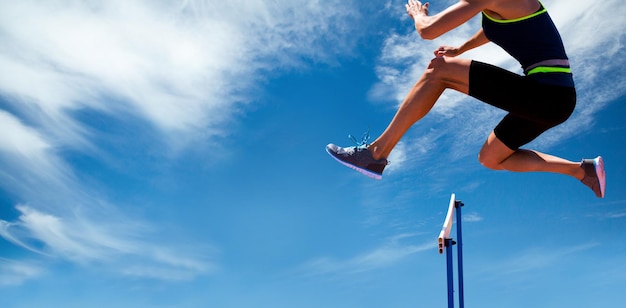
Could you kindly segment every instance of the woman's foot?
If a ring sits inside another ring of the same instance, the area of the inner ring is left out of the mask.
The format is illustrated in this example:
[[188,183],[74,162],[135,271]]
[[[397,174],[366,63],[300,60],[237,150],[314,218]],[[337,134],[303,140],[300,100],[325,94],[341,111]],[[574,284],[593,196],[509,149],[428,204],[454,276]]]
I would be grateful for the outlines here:
[[343,148],[333,144],[328,144],[326,147],[326,151],[336,160],[340,163],[367,176],[378,180],[382,179],[382,173],[388,162],[386,159],[374,159],[371,152],[370,152],[365,144],[358,146]]
[[605,194],[606,182],[603,158],[599,156],[594,159],[583,159],[580,166],[584,171],[585,175],[581,181],[584,184],[594,191],[597,197],[604,198]]

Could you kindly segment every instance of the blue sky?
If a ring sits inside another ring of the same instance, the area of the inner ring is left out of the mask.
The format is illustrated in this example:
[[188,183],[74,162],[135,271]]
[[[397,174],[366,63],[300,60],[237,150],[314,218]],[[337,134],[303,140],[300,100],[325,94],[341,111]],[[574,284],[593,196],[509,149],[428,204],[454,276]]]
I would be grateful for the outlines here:
[[[571,119],[532,142],[531,147],[573,160],[603,155],[607,169],[607,197],[601,200],[574,179],[554,174],[497,172],[485,169],[475,160],[480,146],[503,112],[453,92],[446,92],[430,114],[408,132],[391,156],[383,181],[374,181],[337,164],[323,151],[326,143],[349,144],[348,133],[358,136],[369,128],[374,137],[384,129],[401,100],[427,64],[436,46],[459,44],[478,30],[478,18],[435,41],[423,41],[416,35],[402,1],[304,1],[296,0],[214,1],[26,1],[0,1],[0,306],[12,307],[445,307],[445,258],[437,253],[436,241],[451,192],[464,201],[464,234],[466,305],[477,307],[599,307],[623,303],[622,293],[626,282],[626,191],[625,56],[623,49],[626,10],[620,1],[543,1],[562,33],[575,75],[580,100]],[[520,72],[518,64],[492,44],[463,55]],[[432,1],[431,12],[439,12],[453,1]]]

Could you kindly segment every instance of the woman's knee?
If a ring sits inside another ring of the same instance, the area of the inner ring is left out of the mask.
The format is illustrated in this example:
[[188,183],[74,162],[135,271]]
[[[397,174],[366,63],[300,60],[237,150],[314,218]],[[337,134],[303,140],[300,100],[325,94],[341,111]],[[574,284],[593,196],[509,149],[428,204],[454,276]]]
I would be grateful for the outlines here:
[[480,164],[489,169],[496,170],[502,170],[501,166],[502,160],[494,155],[484,148],[479,152],[478,156],[478,160]]
[[471,62],[465,59],[461,59],[441,57],[436,57],[431,60],[423,76],[429,80],[430,80],[444,84],[447,87],[456,89],[460,91],[467,87],[469,80],[469,67]]
[[478,155],[478,160],[484,167],[495,170],[503,170],[502,163],[514,153],[515,151],[506,146],[498,137],[497,138],[493,130],[485,142]]
[[435,78],[439,79],[443,79],[443,76],[448,75],[452,65],[451,61],[443,57],[436,57],[431,60],[428,65],[426,70],[426,74]]

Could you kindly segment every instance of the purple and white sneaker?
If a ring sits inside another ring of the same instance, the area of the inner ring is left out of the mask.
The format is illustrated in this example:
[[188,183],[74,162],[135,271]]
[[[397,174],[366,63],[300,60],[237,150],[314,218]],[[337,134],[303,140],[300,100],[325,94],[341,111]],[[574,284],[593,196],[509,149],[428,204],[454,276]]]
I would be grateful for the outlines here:
[[326,151],[336,160],[340,163],[365,175],[371,178],[379,180],[382,179],[382,173],[388,162],[386,159],[375,160],[365,144],[345,148],[332,144],[328,144],[326,147]]
[[592,189],[598,198],[604,198],[606,185],[606,181],[603,158],[599,156],[594,159],[583,159],[581,163],[581,168],[583,168],[585,175],[581,182],[587,186]]

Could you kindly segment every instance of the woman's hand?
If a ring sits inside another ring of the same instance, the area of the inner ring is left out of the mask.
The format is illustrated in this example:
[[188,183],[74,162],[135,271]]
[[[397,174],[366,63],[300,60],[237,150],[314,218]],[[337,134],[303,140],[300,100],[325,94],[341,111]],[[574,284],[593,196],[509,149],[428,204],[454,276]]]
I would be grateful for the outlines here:
[[408,3],[405,5],[408,15],[415,20],[419,15],[428,16],[428,11],[429,3],[422,4],[420,1],[412,0],[408,0]]
[[445,46],[441,46],[433,52],[436,57],[443,57],[441,56],[451,57],[455,57],[461,54],[463,52],[457,47]]

